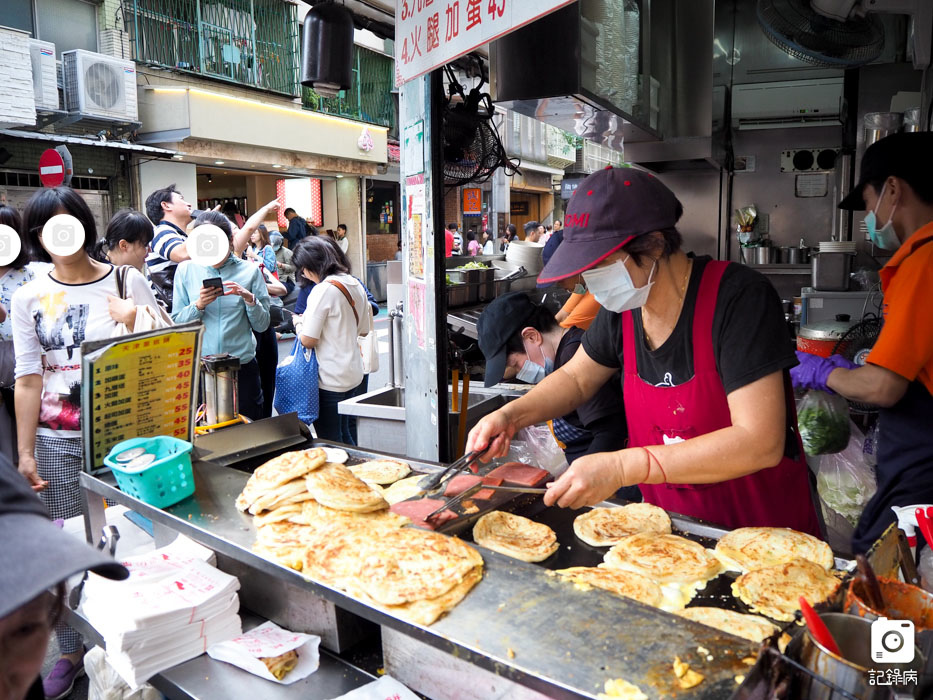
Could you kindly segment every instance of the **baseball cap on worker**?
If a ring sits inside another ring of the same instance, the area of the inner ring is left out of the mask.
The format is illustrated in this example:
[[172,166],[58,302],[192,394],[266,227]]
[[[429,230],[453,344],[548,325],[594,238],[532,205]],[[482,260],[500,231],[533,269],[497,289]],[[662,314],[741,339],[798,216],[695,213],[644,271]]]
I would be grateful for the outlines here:
[[89,570],[111,579],[120,580],[127,578],[128,570],[111,557],[69,534],[53,523],[48,511],[26,481],[5,457],[0,454],[0,530],[3,534],[0,551],[0,618],[4,617],[35,598],[41,593],[77,573]]
[[859,181],[845,198],[838,205],[840,209],[861,211],[866,209],[863,191],[866,184],[883,182],[890,176],[900,177],[913,187],[918,183],[929,177],[929,165],[933,157],[933,132],[906,132],[893,134],[877,141],[866,149],[861,161]]
[[568,204],[564,219],[563,240],[538,276],[538,285],[552,283],[580,273],[593,267],[637,236],[673,228],[683,213],[683,207],[674,194],[652,174],[633,168],[607,168],[589,175],[577,188]]
[[494,299],[483,311],[477,321],[477,337],[479,346],[486,360],[485,377],[485,387],[492,387],[503,379],[508,357],[507,346],[509,340],[523,328],[532,317],[538,308],[523,292],[509,292]]

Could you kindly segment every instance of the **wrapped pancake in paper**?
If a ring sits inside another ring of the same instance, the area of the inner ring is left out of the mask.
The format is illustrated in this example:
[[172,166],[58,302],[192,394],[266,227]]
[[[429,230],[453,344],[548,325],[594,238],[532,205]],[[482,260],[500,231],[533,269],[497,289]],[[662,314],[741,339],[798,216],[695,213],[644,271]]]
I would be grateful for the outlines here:
[[619,507],[609,507],[595,508],[578,516],[573,523],[574,532],[581,540],[593,546],[612,546],[625,537],[642,532],[650,532],[668,535],[671,531],[671,521],[666,511],[654,505],[646,503],[634,503]]

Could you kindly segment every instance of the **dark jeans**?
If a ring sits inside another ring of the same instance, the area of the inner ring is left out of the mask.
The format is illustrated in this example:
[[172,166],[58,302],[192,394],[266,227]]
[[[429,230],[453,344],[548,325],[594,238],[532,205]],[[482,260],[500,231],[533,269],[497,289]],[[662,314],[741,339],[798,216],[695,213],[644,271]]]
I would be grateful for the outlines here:
[[318,438],[355,446],[355,437],[351,434],[350,423],[350,416],[338,414],[338,403],[355,395],[356,388],[343,392],[335,392],[319,389],[319,416],[313,425]]
[[278,361],[278,345],[274,329],[271,324],[266,331],[260,332],[253,331],[256,341],[256,355],[255,360],[258,364],[259,379],[262,391],[261,418],[271,417],[272,413],[275,388],[275,378]]
[[238,376],[238,412],[252,420],[258,420],[262,418],[263,404],[263,391],[260,376],[259,366],[255,358],[249,362],[241,365]]
[[[359,386],[351,392],[351,397],[356,397],[366,393],[368,390],[368,383],[369,375],[364,373],[363,379]],[[356,416],[349,416],[349,429],[354,445],[358,445],[357,418]]]

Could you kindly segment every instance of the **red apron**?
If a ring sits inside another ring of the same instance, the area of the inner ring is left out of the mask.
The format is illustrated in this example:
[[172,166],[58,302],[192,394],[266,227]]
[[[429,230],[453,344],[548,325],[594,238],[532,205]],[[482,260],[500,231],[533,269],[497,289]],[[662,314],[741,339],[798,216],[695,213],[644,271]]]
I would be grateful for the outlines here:
[[[630,447],[661,445],[679,439],[688,439],[731,426],[731,416],[724,387],[717,370],[712,341],[713,318],[721,279],[728,263],[712,261],[705,266],[697,297],[692,329],[694,377],[679,386],[653,386],[638,376],[634,320],[631,312],[623,312],[624,373],[623,388]],[[708,484],[660,484],[639,486],[646,501],[670,511],[721,524],[729,528],[748,526],[782,526],[819,536],[818,522],[811,498],[807,467],[801,445],[797,461],[785,456],[779,464],[739,478]]]

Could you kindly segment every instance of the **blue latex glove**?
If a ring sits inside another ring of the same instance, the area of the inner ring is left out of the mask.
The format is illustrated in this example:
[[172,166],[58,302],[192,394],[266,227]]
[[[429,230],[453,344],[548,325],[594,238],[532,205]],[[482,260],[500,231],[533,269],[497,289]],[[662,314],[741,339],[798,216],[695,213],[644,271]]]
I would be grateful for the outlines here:
[[826,385],[830,373],[836,368],[855,369],[856,365],[840,355],[833,355],[828,358],[824,358],[797,350],[796,355],[800,364],[789,371],[794,387],[804,389],[816,389],[833,393]]

